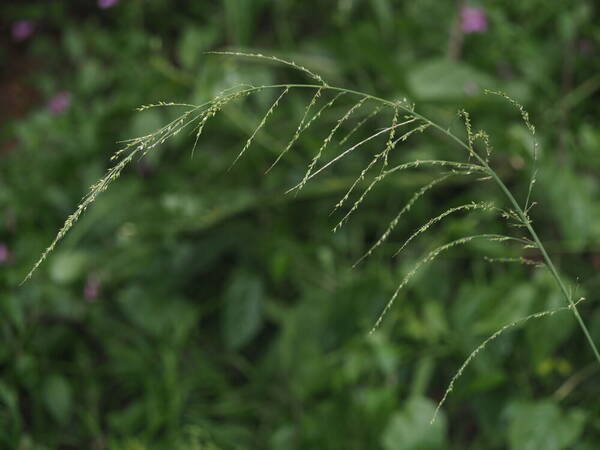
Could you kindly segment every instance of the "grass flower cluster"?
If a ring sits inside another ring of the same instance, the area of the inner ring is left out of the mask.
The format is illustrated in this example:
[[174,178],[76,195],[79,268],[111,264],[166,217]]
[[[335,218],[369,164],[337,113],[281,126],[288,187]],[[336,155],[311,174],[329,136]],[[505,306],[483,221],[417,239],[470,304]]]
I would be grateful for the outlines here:
[[[533,149],[532,176],[524,200],[519,202],[491,166],[492,147],[488,133],[483,130],[474,130],[468,111],[459,111],[467,136],[465,142],[449,130],[417,112],[415,105],[406,100],[388,100],[365,93],[330,85],[318,74],[293,62],[270,56],[232,52],[218,52],[217,55],[256,59],[284,65],[300,72],[312,80],[305,84],[238,85],[224,91],[201,105],[161,102],[140,107],[139,111],[164,107],[184,109],[178,117],[153,133],[123,142],[124,146],[113,155],[114,164],[90,190],[67,220],[25,278],[29,279],[86,210],[132,161],[145,156],[180,132],[187,131],[194,135],[193,155],[207,123],[230,104],[264,91],[274,91],[275,99],[233,160],[232,167],[249,151],[258,133],[268,126],[276,110],[289,95],[298,91],[308,91],[312,94],[292,135],[266,172],[271,171],[293,148],[302,135],[343,97],[352,99],[351,106],[342,113],[317,148],[300,180],[286,192],[297,193],[309,182],[356,151],[364,150],[380,138],[386,138],[333,208],[332,213],[348,208],[332,230],[337,231],[347,223],[368,195],[387,177],[398,176],[401,172],[421,168],[435,170],[435,178],[416,191],[390,222],[385,230],[359,259],[356,264],[373,254],[390,236],[400,221],[422,197],[453,177],[469,177],[475,182],[490,182],[495,184],[503,198],[496,200],[505,206],[499,207],[493,202],[470,202],[449,208],[426,222],[405,239],[394,255],[401,253],[416,238],[453,214],[477,212],[496,215],[499,220],[505,220],[520,234],[503,234],[487,233],[464,236],[433,249],[415,263],[412,268],[399,283],[375,321],[369,333],[375,332],[393,306],[400,292],[420,269],[444,253],[477,240],[497,241],[536,251],[564,296],[565,307],[539,312],[507,324],[487,338],[468,357],[452,379],[436,410],[435,415],[454,387],[455,383],[470,362],[491,341],[506,331],[533,319],[539,319],[564,311],[570,311],[575,317],[596,359],[600,362],[600,354],[577,308],[582,299],[576,300],[563,281],[537,233],[529,214],[535,203],[532,199],[537,173],[537,145],[535,131],[528,114],[521,105],[502,92],[486,91],[489,95],[500,95],[517,108],[531,137]],[[395,165],[391,162],[396,149],[413,136],[432,130],[440,133],[456,146],[455,159],[422,159]],[[391,117],[389,124],[352,144],[352,138],[374,118],[388,112]],[[501,262],[517,262],[529,264],[530,260],[519,257],[489,259]],[[340,150],[326,162],[322,162],[335,144]],[[360,109],[366,111],[359,120],[355,117]],[[351,199],[364,185],[363,190],[352,203]]]

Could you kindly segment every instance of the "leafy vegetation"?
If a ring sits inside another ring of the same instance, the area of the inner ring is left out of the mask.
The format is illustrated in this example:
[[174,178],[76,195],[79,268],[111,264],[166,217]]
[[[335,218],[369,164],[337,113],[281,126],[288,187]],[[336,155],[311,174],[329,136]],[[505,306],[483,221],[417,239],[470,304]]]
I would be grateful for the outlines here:
[[[589,97],[600,85],[586,52],[597,51],[598,38],[589,19],[593,4],[581,0],[567,12],[560,6],[531,0],[511,7],[486,5],[485,16],[465,27],[455,4],[399,6],[386,2],[341,2],[317,25],[308,5],[235,2],[172,11],[168,2],[117,2],[101,10],[77,10],[62,6],[5,6],[7,19],[35,19],[34,34],[5,46],[3,57],[19,50],[27,57],[17,85],[32,92],[23,119],[10,109],[1,173],[2,228],[3,337],[0,419],[2,444],[10,448],[501,448],[595,448],[600,440],[597,363],[572,314],[563,311],[566,298],[590,297],[578,307],[590,330],[589,342],[600,342],[600,312],[595,305],[598,229],[598,134],[593,125],[598,112]],[[530,217],[561,269],[562,293],[535,250],[513,245],[508,258],[503,240],[478,239],[445,253],[416,273],[412,267],[421,255],[437,256],[448,244],[480,231],[523,238],[526,230],[507,227],[507,221],[527,226]],[[118,175],[122,178],[98,198],[30,282],[17,286],[87,185],[94,185],[80,212]],[[248,47],[299,62],[284,75],[292,84],[273,89],[241,88],[223,91],[241,83],[275,85],[276,68],[202,53],[226,47]],[[499,193],[482,173],[493,145],[492,162],[510,190],[524,195],[515,204],[489,204]],[[532,144],[530,119],[481,89],[504,91],[525,105],[538,126]],[[127,141],[113,172],[100,182],[116,139],[133,135],[145,137]],[[332,85],[352,86],[395,101],[385,104],[352,91],[329,92]],[[463,160],[457,161],[457,147],[443,138],[449,131],[464,136]],[[310,92],[292,93],[306,73],[317,81]],[[432,426],[431,419],[449,384],[454,388]],[[544,37],[558,22],[562,34],[554,43]],[[529,318],[539,319],[488,340]],[[461,364],[475,351],[478,355],[464,372]],[[428,129],[441,122],[439,139]],[[402,279],[414,278],[402,291],[397,290]],[[261,91],[238,103],[246,90]],[[496,208],[503,208],[506,222],[499,222]],[[394,308],[385,307],[394,291]],[[27,70],[39,63],[45,70]]]

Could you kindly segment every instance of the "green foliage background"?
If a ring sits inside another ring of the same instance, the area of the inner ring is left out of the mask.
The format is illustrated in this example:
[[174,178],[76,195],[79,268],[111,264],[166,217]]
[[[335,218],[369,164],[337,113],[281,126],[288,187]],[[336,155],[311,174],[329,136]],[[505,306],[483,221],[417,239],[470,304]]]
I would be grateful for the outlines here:
[[[0,267],[0,447],[10,449],[423,449],[597,449],[600,445],[600,372],[572,316],[568,312],[530,323],[495,340],[465,371],[434,426],[428,422],[450,379],[467,356],[483,339],[505,324],[536,311],[564,306],[558,288],[543,269],[485,262],[484,256],[505,256],[503,245],[474,245],[452,251],[425,270],[405,290],[377,333],[366,335],[400,279],[422,253],[474,230],[492,231],[500,226],[488,214],[459,214],[413,243],[398,259],[390,257],[405,237],[429,218],[465,201],[500,198],[492,185],[458,180],[427,195],[402,222],[386,245],[356,269],[350,267],[418,188],[432,179],[430,171],[406,172],[380,187],[341,231],[330,233],[337,220],[328,213],[369,159],[363,153],[310,184],[297,196],[282,193],[299,180],[342,105],[311,130],[269,176],[262,175],[294,131],[309,97],[289,96],[239,165],[226,171],[273,98],[266,94],[228,108],[209,125],[192,159],[193,137],[183,133],[128,170],[93,206],[29,283],[18,285],[85,191],[105,172],[116,141],[150,132],[174,117],[169,109],[135,113],[136,106],[164,100],[200,103],[236,83],[294,82],[299,75],[270,65],[202,54],[213,49],[248,49],[292,59],[320,73],[330,82],[392,99],[406,97],[417,103],[417,109],[462,134],[457,108],[469,109],[476,127],[492,133],[497,171],[518,194],[525,195],[531,159],[529,138],[518,114],[506,104],[482,94],[483,88],[504,90],[527,107],[537,127],[542,153],[533,219],[568,282],[587,298],[580,311],[600,344],[600,128],[600,32],[595,1],[471,2],[485,9],[489,24],[485,33],[464,35],[457,59],[446,56],[458,3],[438,0],[222,1],[124,0],[104,11],[91,2],[59,1],[1,2],[0,239],[11,255]],[[400,148],[400,160],[460,151],[434,132],[413,138]],[[10,41],[10,23],[25,17],[37,23],[34,34],[22,43]],[[53,116],[44,105],[58,90],[72,93],[66,112]],[[98,298],[85,300],[84,288],[93,279],[100,284]],[[382,115],[369,129],[387,127],[391,118]]]

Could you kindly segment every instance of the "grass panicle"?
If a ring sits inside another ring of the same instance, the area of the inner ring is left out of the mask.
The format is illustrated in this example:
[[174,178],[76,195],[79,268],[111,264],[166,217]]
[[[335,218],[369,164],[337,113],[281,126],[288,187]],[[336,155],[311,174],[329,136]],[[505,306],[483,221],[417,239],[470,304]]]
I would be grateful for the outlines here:
[[[277,157],[270,167],[265,171],[265,174],[271,171],[277,164],[280,160],[292,147],[295,143],[300,137],[301,133],[305,130],[304,126],[309,113],[313,107],[317,102],[322,92],[322,88],[318,88],[315,92],[310,101],[305,108],[304,113],[294,134],[284,149]],[[314,116],[313,119],[307,124],[307,128],[315,120]]]
[[100,180],[95,185],[91,186],[90,191],[82,200],[74,212],[68,216],[63,225],[51,243],[42,254],[25,277],[22,283],[31,278],[33,274],[55,248],[86,210],[96,199],[98,195],[106,190],[111,182],[118,178],[123,170],[144,147],[140,145],[108,170],[107,174]]
[[[399,124],[396,121],[396,114],[392,123],[392,125],[385,130],[389,130],[389,138],[383,151],[376,154],[375,155],[354,181],[345,194],[334,207],[332,213],[343,206],[343,205],[347,200],[358,184],[362,182],[369,171],[381,158],[384,158],[386,164],[381,168],[384,169],[387,164],[387,155],[395,145],[394,137],[396,128],[402,126],[415,122],[417,120],[413,118]],[[340,155],[340,157],[346,156],[350,151],[355,149],[352,147]],[[407,132],[403,136],[407,136],[411,132]],[[376,177],[376,182],[379,181]]]
[[[302,124],[298,128],[298,129],[284,150],[280,154],[277,158],[275,162],[267,169],[266,173],[270,171],[274,166],[291,148],[293,144],[297,141],[301,134],[313,124],[323,113],[323,112],[332,107],[337,100],[345,94],[345,92],[338,92],[333,98],[326,103],[306,122]],[[317,93],[320,93],[321,89],[320,87],[317,91]],[[309,110],[310,102],[306,109]]]
[[[354,263],[353,267],[356,267],[361,262],[368,257],[386,240],[397,225],[404,214],[408,213],[414,204],[426,193],[437,185],[443,182],[453,174],[445,174],[434,179],[429,183],[421,188],[416,192],[413,195],[400,211],[388,225],[385,231],[375,243]],[[347,218],[351,210],[337,226],[341,226],[343,220]]]
[[534,260],[523,257],[492,257],[484,256],[484,260],[491,263],[514,263],[521,264],[529,266],[532,266],[537,268],[546,267],[545,264],[539,262]]
[[250,135],[241,151],[239,153],[234,160],[230,168],[230,170],[244,154],[248,149],[257,133],[263,128],[266,123],[268,119],[273,113],[278,106],[281,100],[289,91],[289,87],[286,87],[267,111],[260,122],[251,135]]
[[[523,208],[489,163],[492,150],[489,136],[483,129],[473,133],[471,117],[464,109],[457,113],[464,121],[467,137],[466,142],[455,135],[451,131],[417,112],[414,105],[407,100],[391,101],[365,93],[327,84],[321,76],[301,65],[273,56],[266,56],[259,53],[225,52],[208,52],[219,55],[251,58],[278,63],[303,73],[316,83],[290,83],[255,86],[247,84],[238,85],[223,91],[210,100],[199,105],[169,102],[161,102],[140,106],[140,111],[158,107],[175,107],[188,108],[182,114],[156,131],[147,135],[123,141],[124,146],[113,155],[111,160],[116,161],[84,197],[73,213],[69,215],[50,244],[37,260],[23,281],[28,281],[86,210],[136,156],[143,157],[183,130],[191,127],[195,134],[192,155],[207,122],[233,101],[267,90],[282,91],[247,140],[232,165],[245,154],[259,131],[263,129],[285,95],[292,91],[307,90],[314,92],[294,133],[267,172],[291,149],[309,127],[342,96],[352,97],[354,103],[335,123],[310,162],[302,180],[285,193],[300,189],[310,180],[366,144],[387,133],[387,139],[382,150],[373,156],[334,207],[334,211],[342,207],[356,188],[378,162],[382,168],[334,228],[339,229],[359,207],[370,192],[385,178],[402,171],[421,167],[442,170],[433,180],[415,192],[390,223],[379,238],[360,258],[354,266],[373,253],[388,238],[400,221],[425,194],[452,176],[478,174],[480,180],[492,180],[509,205],[501,209],[488,202],[468,203],[447,210],[431,219],[409,236],[397,253],[406,247],[408,243],[451,214],[462,211],[495,209],[514,226],[527,235],[518,237],[500,234],[479,234],[462,237],[433,249],[416,262],[400,282],[377,318],[369,334],[377,330],[402,290],[422,267],[453,248],[478,240],[518,242],[524,249],[536,249],[543,264],[550,272],[568,305],[564,307],[531,315],[504,326],[488,338],[472,352],[454,376],[435,412],[433,420],[451,392],[455,383],[470,362],[487,344],[507,330],[530,320],[545,317],[564,310],[572,311],[596,359],[600,364],[600,354],[577,308],[579,301],[574,301],[535,230],[529,217],[529,211],[535,204],[531,197],[537,174],[538,147],[535,130],[524,107],[502,92],[485,91],[505,98],[518,109],[525,124],[533,139],[533,154],[534,166]],[[468,162],[459,161],[460,154],[453,160],[415,160],[388,168],[390,154],[398,143],[405,141],[415,133],[421,133],[429,129],[436,130],[468,154]],[[369,101],[370,112],[353,126],[339,141],[340,149],[367,122],[388,108],[394,111],[391,125],[376,131],[342,151],[317,168],[320,159],[342,125],[352,120],[352,115]],[[322,96],[334,96],[310,116]],[[518,257],[493,260],[505,262],[512,261],[530,264],[529,260]],[[404,134],[397,136],[399,127],[412,126]],[[474,146],[477,141],[483,142],[483,151],[478,152]]]
[[531,135],[532,139],[533,169],[531,178],[528,186],[528,190],[524,206],[524,210],[529,220],[528,212],[530,208],[530,201],[532,192],[537,179],[537,175],[538,169],[537,165],[538,155],[538,146],[535,127],[530,120],[529,114],[521,104],[516,101],[504,92],[485,89],[484,94],[490,94],[499,96],[506,100],[518,110],[527,129]]
[[493,147],[491,146],[490,139],[489,135],[483,130],[478,130],[472,137],[472,143],[474,144],[477,140],[481,140],[483,142],[486,156],[485,159],[486,163],[490,164],[489,163],[490,158],[493,151]]
[[467,143],[469,154],[469,162],[472,156],[475,152],[473,145],[474,139],[472,131],[471,119],[469,114],[466,110],[462,109],[458,111],[459,118],[462,118],[464,122],[467,135]]
[[[378,183],[389,175],[398,171],[430,165],[451,168],[451,173],[458,174],[470,174],[474,171],[481,170],[482,168],[473,164],[454,162],[455,161],[432,160],[418,160],[398,165],[393,168],[383,172],[374,179],[363,192],[360,197],[356,200],[350,209],[345,215],[337,224],[333,229],[334,232],[340,229],[349,218],[352,213],[356,211],[367,195],[374,187]],[[340,205],[349,195],[348,191],[343,199],[337,204]],[[355,181],[351,187],[356,185],[359,182]]]
[[[310,174],[306,181],[308,181],[315,177],[357,149],[365,144],[390,130],[390,126],[374,133],[348,148],[328,162]],[[287,190],[286,194],[295,190],[298,189],[302,182],[300,182]],[[403,123],[395,125],[398,127],[404,125]]]
[[142,105],[135,110],[138,112],[142,112],[147,110],[150,109],[161,107],[187,107],[194,108],[197,106],[196,105],[184,103],[168,102],[162,101],[153,104],[143,105]]
[[206,52],[206,54],[240,57],[260,59],[286,65],[305,73],[311,78],[318,82],[320,85],[327,86],[327,84],[321,76],[302,66],[294,62],[270,55],[264,55],[260,53],[247,53],[243,52],[221,51]]
[[339,142],[339,145],[342,146],[368,121],[376,116],[382,110],[382,106],[378,105],[365,117],[356,124]]
[[440,222],[450,215],[462,211],[471,211],[476,210],[489,211],[493,209],[494,207],[493,203],[489,202],[471,202],[447,210],[435,217],[431,219],[424,224],[412,234],[408,238],[392,256],[396,256],[404,250],[411,241],[421,234],[427,231],[430,227],[439,222]]
[[390,133],[382,156],[383,158],[383,164],[382,171],[387,167],[389,154],[393,149],[395,147],[394,143],[394,139],[396,132],[396,127],[398,120],[398,115],[399,111],[398,107],[394,107],[394,115],[392,121]]
[[359,109],[366,100],[366,98],[364,97],[357,102],[339,119],[326,137],[323,141],[315,156],[313,158],[309,164],[305,174],[302,180],[298,186],[298,190],[302,189],[308,180],[314,168],[320,159],[329,143],[330,143],[334,135],[341,125],[358,109]]
[[[243,89],[244,90],[234,91],[233,93],[221,96],[222,94],[216,98],[203,116],[197,128],[194,144],[191,153],[192,159],[200,136],[208,120],[213,117],[228,104],[233,101],[244,97],[258,91],[253,88]],[[254,137],[253,134],[249,140]]]

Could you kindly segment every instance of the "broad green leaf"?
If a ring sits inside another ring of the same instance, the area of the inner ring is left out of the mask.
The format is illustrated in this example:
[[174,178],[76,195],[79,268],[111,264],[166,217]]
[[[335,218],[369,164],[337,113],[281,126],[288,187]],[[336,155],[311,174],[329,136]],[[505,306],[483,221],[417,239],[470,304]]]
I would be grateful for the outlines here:
[[557,405],[549,401],[533,403],[512,404],[509,410],[510,421],[508,435],[511,450],[561,450],[571,448],[582,432],[585,419],[584,413],[579,410],[572,410],[568,412],[562,412]]
[[383,32],[388,33],[391,29],[393,25],[394,15],[392,6],[388,0],[371,0],[371,4],[374,11],[377,17],[380,27]]
[[446,432],[446,419],[440,412],[435,423],[429,424],[432,418],[435,410],[435,405],[428,399],[421,397],[411,399],[407,402],[405,408],[393,415],[384,432],[382,439],[383,448],[387,450],[395,450],[399,449],[408,450],[432,450],[444,448]]
[[551,203],[547,210],[553,212],[560,228],[564,241],[563,245],[569,250],[580,251],[589,241],[594,217],[593,213],[598,191],[593,178],[575,174],[570,170],[565,170],[565,167],[547,168],[539,171],[539,186],[536,190],[547,196]]
[[50,272],[51,277],[54,282],[65,284],[74,281],[80,277],[85,267],[86,259],[85,254],[80,252],[68,251],[62,251],[62,252],[54,254],[51,261]]
[[203,53],[209,49],[214,42],[217,36],[216,28],[201,27],[188,27],[184,32],[178,44],[178,52],[179,58],[183,66],[188,69],[192,69],[200,59]]
[[118,298],[118,302],[123,312],[133,324],[137,325],[147,332],[160,336],[168,337],[176,340],[185,336],[197,318],[197,310],[188,303],[180,299],[157,295],[140,286],[133,285],[122,291]]
[[[530,354],[535,363],[539,363],[543,359],[547,357],[562,343],[569,337],[576,323],[572,313],[565,312],[533,321],[527,325],[524,329],[528,344]],[[566,305],[566,301],[561,292],[553,286],[554,291],[547,295],[545,304],[543,309],[548,310],[560,308]]]
[[262,283],[260,279],[252,275],[244,274],[240,274],[235,276],[229,288],[225,297],[223,325],[223,334],[227,347],[233,349],[239,349],[249,342],[259,331],[263,321],[263,309],[264,295]]
[[480,72],[466,64],[444,59],[430,61],[411,70],[407,77],[407,82],[412,93],[417,99],[429,101],[445,101],[461,99],[468,95],[480,94],[486,88],[492,89],[494,85],[494,80],[486,74]]
[[44,382],[43,393],[43,397],[47,408],[56,421],[62,424],[66,423],[70,418],[72,407],[72,393],[71,388],[65,378],[59,375],[52,375]]
[[493,303],[489,305],[487,312],[482,311],[483,317],[474,325],[473,329],[486,333],[491,333],[503,326],[526,316],[530,313],[532,303],[535,296],[535,289],[529,284],[523,283],[516,286],[507,292],[497,291],[491,299]]

